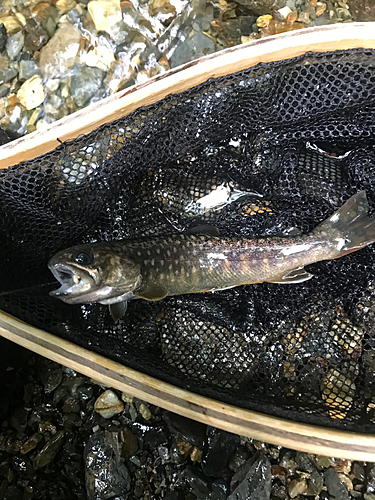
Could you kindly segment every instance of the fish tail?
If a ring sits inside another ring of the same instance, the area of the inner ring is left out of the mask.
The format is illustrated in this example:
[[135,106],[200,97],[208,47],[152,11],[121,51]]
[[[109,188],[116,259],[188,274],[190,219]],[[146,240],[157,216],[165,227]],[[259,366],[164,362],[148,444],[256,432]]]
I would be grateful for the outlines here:
[[328,236],[333,237],[337,245],[337,249],[339,253],[338,257],[348,254],[375,242],[375,220],[368,216],[369,205],[366,196],[366,192],[363,190],[354,195],[337,211],[315,229],[314,232],[327,233]]

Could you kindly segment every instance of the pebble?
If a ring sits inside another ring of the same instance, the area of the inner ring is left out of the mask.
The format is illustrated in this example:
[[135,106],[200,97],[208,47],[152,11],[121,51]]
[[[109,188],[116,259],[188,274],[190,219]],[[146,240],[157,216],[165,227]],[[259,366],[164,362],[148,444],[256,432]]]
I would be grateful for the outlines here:
[[288,488],[289,494],[291,498],[295,498],[301,494],[304,494],[307,490],[308,486],[306,480],[302,478],[297,478],[299,479],[293,479],[289,484]]
[[174,413],[165,411],[163,414],[163,418],[172,434],[177,436],[182,439],[186,442],[200,449],[203,449],[203,447],[206,435],[206,425],[196,422]]
[[213,40],[207,36],[200,32],[197,32],[193,37],[183,41],[181,40],[177,45],[171,57],[171,67],[175,67],[188,62],[195,59],[211,53],[215,52],[215,44]]
[[8,36],[6,43],[6,50],[8,55],[11,60],[15,59],[18,56],[22,49],[24,45],[24,36],[21,30],[18,32],[10,36]]
[[257,18],[256,23],[259,28],[264,28],[268,26],[273,19],[273,16],[269,15],[264,15]]
[[17,97],[22,105],[28,110],[34,109],[38,106],[44,101],[45,97],[45,92],[41,77],[38,75],[34,75],[23,84],[20,88],[17,93]]
[[19,63],[19,80],[22,81],[26,80],[30,78],[39,72],[39,66],[32,60],[21,60]]
[[337,473],[334,469],[330,468],[325,470],[324,475],[324,483],[327,487],[328,493],[339,500],[348,500],[350,499],[348,491],[346,487],[340,479]]
[[65,437],[65,431],[60,430],[47,442],[35,457],[33,461],[34,467],[35,469],[39,469],[44,467],[53,461],[53,460],[62,447]]
[[109,419],[115,415],[122,412],[124,408],[124,405],[113,391],[107,390],[101,394],[95,402],[94,408],[96,412],[100,414],[104,418]]
[[64,13],[66,13],[77,5],[75,1],[76,0],[57,0],[55,4],[56,8],[60,11]]
[[316,16],[319,17],[325,12],[327,7],[326,3],[318,2],[316,8]]
[[88,3],[87,7],[95,26],[97,31],[103,31],[107,30],[122,20],[122,16],[120,4],[120,0],[93,0]]
[[4,49],[6,45],[7,37],[7,33],[6,28],[4,24],[0,24],[0,51],[1,53]]
[[72,68],[73,76],[71,77],[70,92],[77,106],[81,108],[89,103],[90,99],[102,88],[102,84],[105,74],[103,71],[96,67],[89,67],[85,65],[78,64]]
[[81,36],[71,23],[67,22],[57,30],[49,42],[41,49],[39,62],[40,70],[44,76],[51,78],[58,78],[61,76],[65,76],[67,71],[73,66],[76,60],[81,39]]
[[150,420],[152,415],[150,408],[145,404],[142,403],[139,409],[140,413],[145,420]]

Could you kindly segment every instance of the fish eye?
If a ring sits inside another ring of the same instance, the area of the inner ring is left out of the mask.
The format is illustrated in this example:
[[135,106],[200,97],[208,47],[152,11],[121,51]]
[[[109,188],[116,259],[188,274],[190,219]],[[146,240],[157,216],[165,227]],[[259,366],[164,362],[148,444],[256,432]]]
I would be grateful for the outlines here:
[[83,252],[81,251],[73,256],[73,260],[78,263],[83,265],[87,265],[93,262],[93,257],[91,253],[87,252]]

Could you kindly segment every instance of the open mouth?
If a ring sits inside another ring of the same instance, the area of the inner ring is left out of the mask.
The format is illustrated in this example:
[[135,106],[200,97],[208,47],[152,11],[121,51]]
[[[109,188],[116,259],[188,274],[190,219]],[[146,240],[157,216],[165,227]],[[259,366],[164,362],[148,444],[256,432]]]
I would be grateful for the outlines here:
[[57,289],[50,292],[50,296],[56,296],[72,294],[77,293],[81,289],[84,284],[80,276],[76,274],[75,270],[64,264],[58,263],[57,264],[49,265],[49,268],[54,276],[59,282],[61,285],[61,287]]

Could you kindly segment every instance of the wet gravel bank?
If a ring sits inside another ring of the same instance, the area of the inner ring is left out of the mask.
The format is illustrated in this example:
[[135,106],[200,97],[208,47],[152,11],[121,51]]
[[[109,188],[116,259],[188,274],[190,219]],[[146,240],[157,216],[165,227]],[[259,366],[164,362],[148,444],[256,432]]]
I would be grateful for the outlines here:
[[297,452],[259,442],[192,421],[117,391],[97,385],[91,380],[69,369],[2,341],[2,350],[13,349],[7,355],[23,362],[7,366],[1,377],[7,387],[2,392],[0,448],[0,500],[36,499],[73,500],[137,499],[200,500],[256,500],[316,499],[333,500],[359,499],[370,500],[375,499],[375,465]]

